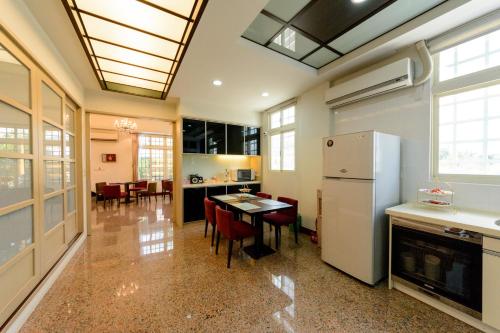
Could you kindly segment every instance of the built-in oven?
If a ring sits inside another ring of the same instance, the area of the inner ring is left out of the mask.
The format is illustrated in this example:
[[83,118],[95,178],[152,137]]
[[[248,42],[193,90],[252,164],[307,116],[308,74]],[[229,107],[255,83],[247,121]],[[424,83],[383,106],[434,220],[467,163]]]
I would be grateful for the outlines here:
[[481,318],[482,306],[482,235],[474,232],[422,223],[403,219],[392,218],[392,235],[391,278],[395,281],[406,285],[436,298],[477,318]]

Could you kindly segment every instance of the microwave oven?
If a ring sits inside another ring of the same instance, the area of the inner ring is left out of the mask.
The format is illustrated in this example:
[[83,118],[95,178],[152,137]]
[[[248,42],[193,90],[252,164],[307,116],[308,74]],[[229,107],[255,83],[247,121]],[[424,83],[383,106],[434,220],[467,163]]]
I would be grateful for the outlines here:
[[234,181],[239,182],[250,181],[254,181],[256,177],[255,172],[255,170],[251,169],[234,169],[236,170],[231,170],[231,180]]

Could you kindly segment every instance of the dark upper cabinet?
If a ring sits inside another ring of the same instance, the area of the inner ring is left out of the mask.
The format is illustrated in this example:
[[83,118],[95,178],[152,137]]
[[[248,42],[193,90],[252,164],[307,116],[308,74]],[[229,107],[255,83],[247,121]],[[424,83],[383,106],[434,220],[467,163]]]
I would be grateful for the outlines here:
[[206,152],[205,147],[205,123],[204,121],[188,119],[183,119],[183,153],[199,153],[203,154]]
[[256,127],[245,127],[245,143],[244,154],[247,155],[259,155],[261,154],[260,149],[261,144],[260,133],[260,128]]
[[207,122],[206,125],[207,149],[207,154],[226,154],[226,125],[222,123],[211,122]]
[[227,124],[227,154],[238,155],[244,155],[244,126],[233,125]]

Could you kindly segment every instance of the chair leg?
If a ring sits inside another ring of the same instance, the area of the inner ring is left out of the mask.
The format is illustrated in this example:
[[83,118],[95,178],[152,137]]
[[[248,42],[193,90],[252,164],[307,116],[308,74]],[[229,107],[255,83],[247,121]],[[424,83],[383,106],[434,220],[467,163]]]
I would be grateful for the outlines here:
[[218,252],[220,240],[220,232],[218,231],[217,230],[216,246],[216,255],[218,255]]
[[243,248],[243,239],[244,238],[240,239],[240,249]]
[[269,224],[269,230],[272,231],[272,224]]
[[214,244],[214,238],[216,227],[216,226],[214,223],[212,226],[212,232],[211,243],[212,248]]
[[298,244],[298,226],[296,221],[294,224],[295,243]]
[[228,255],[227,268],[230,268],[230,265],[232,253],[233,244],[233,240],[229,240],[228,245]]
[[118,203],[118,207],[120,207],[121,200],[120,199],[120,198],[117,199]]
[[208,223],[208,219],[205,219],[205,229],[204,238],[208,237],[207,236]]
[[279,249],[279,245],[280,239],[279,241],[280,235],[280,228],[279,226],[275,226],[275,245],[276,249]]

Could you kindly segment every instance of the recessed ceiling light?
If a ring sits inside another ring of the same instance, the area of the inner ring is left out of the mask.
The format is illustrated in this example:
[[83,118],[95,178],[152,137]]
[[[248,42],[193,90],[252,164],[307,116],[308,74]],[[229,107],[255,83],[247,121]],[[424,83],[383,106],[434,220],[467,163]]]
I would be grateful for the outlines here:
[[264,97],[268,97],[269,95],[269,93],[267,92],[262,92],[261,96]]
[[212,82],[214,86],[220,86],[222,85],[222,81],[220,80],[213,80],[213,82]]
[[351,2],[357,4],[365,2],[367,0],[351,0]]

